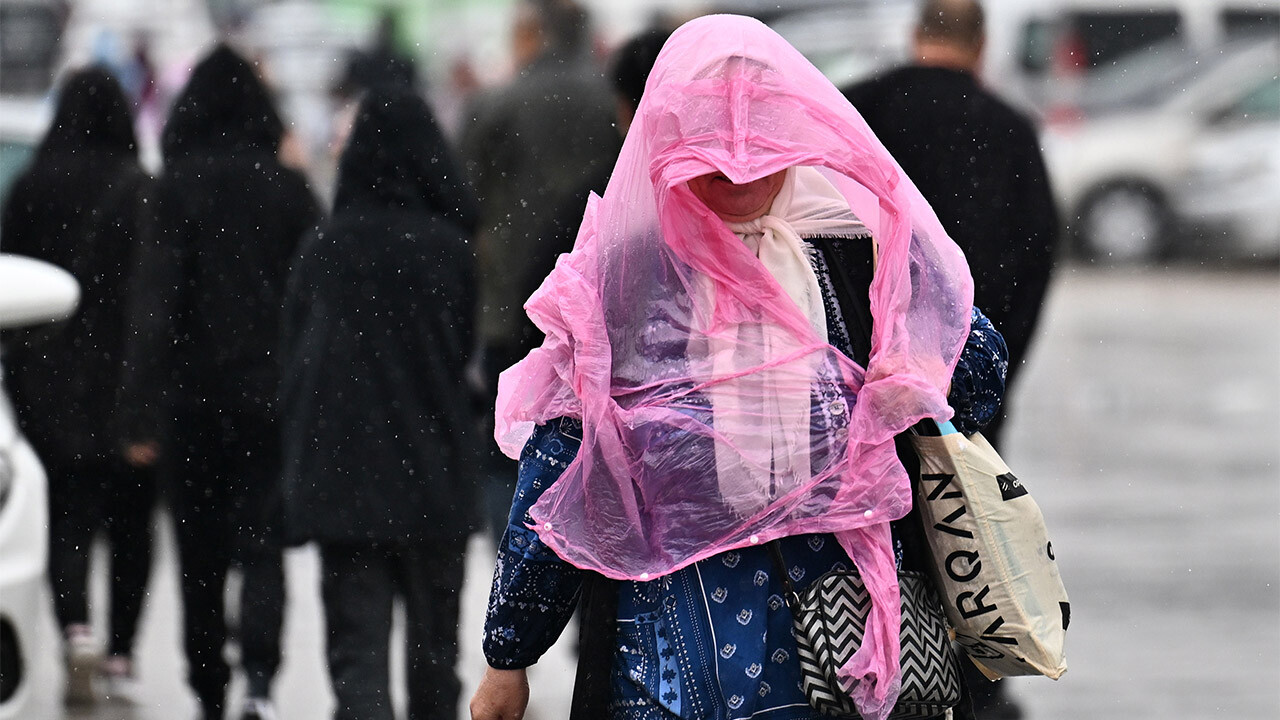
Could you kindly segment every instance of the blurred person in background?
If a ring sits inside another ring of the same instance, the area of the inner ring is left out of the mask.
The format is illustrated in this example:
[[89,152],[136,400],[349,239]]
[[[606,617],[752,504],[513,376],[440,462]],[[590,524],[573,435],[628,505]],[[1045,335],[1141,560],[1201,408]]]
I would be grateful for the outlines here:
[[[114,427],[119,403],[133,400],[121,394],[121,376],[127,332],[126,299],[129,274],[143,239],[148,175],[141,169],[129,103],[116,79],[103,69],[91,68],[72,72],[61,85],[53,122],[28,169],[16,182],[3,208],[3,251],[44,259],[70,271],[80,283],[82,295],[77,314],[67,322],[3,333],[4,366],[20,425],[47,467],[49,482],[50,577],[56,618],[65,635],[68,703],[79,704],[95,701],[94,675],[100,671],[114,681],[133,677],[133,643],[151,565],[152,542],[151,517],[155,502],[154,471],[127,463],[110,428]],[[93,539],[101,531],[106,541],[110,566],[108,628],[91,629],[87,583]]]
[[[498,373],[522,357],[521,349],[528,341],[522,308],[533,267],[544,267],[530,258],[542,257],[540,227],[569,198],[578,193],[589,176],[607,171],[617,154],[620,139],[614,126],[613,99],[601,69],[590,54],[589,19],[585,10],[570,0],[520,0],[516,6],[513,51],[519,71],[508,85],[478,94],[466,114],[460,148],[480,204],[480,222],[476,241],[478,296],[477,317],[477,350],[470,375],[472,385],[491,408]],[[487,466],[485,499],[490,527],[496,541],[504,528],[514,486],[514,465],[488,449],[481,454],[481,462]]]
[[[1031,344],[1053,267],[1059,233],[1059,222],[1035,129],[1031,121],[983,87],[978,78],[985,41],[983,8],[974,0],[928,0],[922,5],[913,36],[914,63],[843,90],[848,98],[928,201],[949,234],[965,253],[975,281],[975,305],[982,307],[1007,341],[1009,363],[1006,384],[1016,383]],[[1007,694],[1003,683],[988,681],[967,661],[963,665],[974,693],[975,709],[983,720],[1022,717],[1022,711]],[[985,433],[995,446],[1002,445],[1001,431],[1006,414],[1003,410]]]
[[[1060,226],[1035,127],[1029,119],[982,86],[978,77],[985,43],[984,12],[977,0],[928,0],[922,5],[913,36],[914,63],[848,88],[843,91],[928,200],[948,232],[965,253],[974,276],[976,301],[1005,337],[1009,352],[1008,383],[1016,382],[1032,342],[1051,275],[1059,240]],[[998,447],[1007,413],[1003,411],[984,434]]]
[[327,91],[334,110],[329,114],[327,143],[329,150],[321,173],[317,173],[325,178],[316,184],[330,188],[330,197],[336,181],[337,165],[346,146],[359,102],[365,93],[375,90],[382,91],[416,93],[421,89],[416,60],[396,47],[395,16],[388,11],[381,16],[370,47],[350,50],[346,56],[342,70]]
[[279,664],[284,595],[280,524],[280,436],[277,420],[279,322],[289,259],[318,218],[318,205],[304,177],[277,159],[284,128],[267,89],[247,60],[221,44],[199,63],[171,110],[161,141],[166,170],[156,185],[155,238],[138,266],[130,305],[137,334],[130,346],[128,385],[142,412],[126,426],[129,450],[140,459],[165,459],[176,522],[183,607],[183,637],[189,683],[198,697],[204,720],[222,719],[230,670],[223,656],[228,631],[223,604],[228,567],[239,563],[243,577],[237,638],[248,688],[243,718],[275,717],[269,701],[270,685]]
[[[587,198],[591,193],[604,194],[613,167],[611,163],[602,163],[593,167],[582,179],[578,188],[568,194],[554,211],[542,214],[532,236],[538,238],[537,242],[530,243],[523,280],[525,284],[515,292],[521,303],[533,294],[552,270],[558,257],[571,251],[578,232]],[[610,57],[609,70],[615,113],[615,123],[620,139],[625,137],[654,61],[670,33],[668,29],[654,28],[636,35],[621,44]],[[515,351],[521,358],[541,343],[542,334],[521,311]]]
[[473,448],[467,447],[474,424],[463,374],[471,347],[475,289],[470,238],[476,219],[475,203],[424,100],[403,90],[374,90],[362,100],[340,164],[332,218],[306,240],[291,270],[282,331],[285,513],[289,539],[319,544],[329,672],[337,702],[337,720],[391,720],[389,646],[394,600],[401,599],[406,617],[405,654],[409,719],[453,720],[458,715],[457,636],[466,544],[477,516]]
[[640,102],[649,76],[657,56],[671,34],[671,29],[663,26],[655,26],[632,37],[617,48],[612,55],[611,76],[615,99],[615,114],[619,134],[625,139]]
[[341,101],[356,102],[362,93],[371,89],[398,88],[407,91],[416,91],[419,82],[416,64],[413,58],[399,50],[396,45],[396,18],[389,10],[380,17],[372,43],[367,49],[353,49],[347,55],[342,72],[330,92]]

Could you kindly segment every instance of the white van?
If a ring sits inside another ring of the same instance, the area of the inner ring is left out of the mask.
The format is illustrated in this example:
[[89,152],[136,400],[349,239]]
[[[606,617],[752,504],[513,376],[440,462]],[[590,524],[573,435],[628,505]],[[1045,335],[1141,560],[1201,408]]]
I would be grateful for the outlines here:
[[1202,51],[1243,36],[1265,34],[1280,35],[1280,0],[1056,0],[985,0],[988,39],[984,75],[989,85],[1037,115],[1049,111],[1052,104],[1061,100],[1062,88],[1132,52],[1160,43],[1179,45],[1191,51]]

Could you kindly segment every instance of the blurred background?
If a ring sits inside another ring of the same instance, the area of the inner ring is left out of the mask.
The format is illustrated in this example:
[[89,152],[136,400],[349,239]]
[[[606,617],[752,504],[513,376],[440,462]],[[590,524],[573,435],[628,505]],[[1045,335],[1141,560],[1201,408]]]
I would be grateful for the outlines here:
[[[986,0],[988,41],[982,78],[987,86],[1035,118],[1065,233],[1038,341],[1014,398],[1006,458],[1042,504],[1074,606],[1068,674],[1060,681],[1014,679],[1012,688],[1030,718],[1280,718],[1280,308],[1280,0]],[[51,89],[68,69],[99,61],[114,68],[138,107],[138,131],[148,169],[159,171],[158,139],[168,104],[204,51],[223,38],[259,61],[288,121],[295,160],[324,197],[330,195],[347,104],[344,87],[360,55],[384,47],[415,61],[423,91],[449,133],[458,133],[468,97],[512,76],[510,0],[0,0],[0,198],[29,159],[51,116]],[[772,26],[841,87],[906,60],[913,0],[581,0],[591,14],[595,52],[601,59],[635,32],[717,10],[754,15]],[[66,717],[174,719],[194,707],[183,683],[171,538],[165,537],[144,616],[140,688],[134,700]],[[276,691],[282,717],[300,720],[329,712],[313,553],[290,550],[287,658]],[[492,564],[492,544],[477,534],[470,553],[461,637],[465,693],[473,689],[483,666],[477,643]],[[30,668],[35,688],[23,707],[0,717],[61,718],[54,622],[45,612],[16,622],[44,632]],[[534,670],[532,718],[565,718],[572,679],[572,638],[567,638]]]

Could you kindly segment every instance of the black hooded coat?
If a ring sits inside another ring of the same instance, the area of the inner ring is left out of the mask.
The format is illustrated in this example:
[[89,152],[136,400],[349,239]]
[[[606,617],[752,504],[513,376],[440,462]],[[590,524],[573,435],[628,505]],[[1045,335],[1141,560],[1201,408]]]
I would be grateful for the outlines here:
[[462,378],[471,343],[475,292],[469,236],[476,222],[475,203],[425,103],[415,95],[374,91],[362,103],[340,164],[333,218],[305,242],[290,273],[282,349],[285,371],[282,391],[286,530],[291,540],[339,544],[413,544],[468,534],[474,521],[474,481],[469,468],[473,458],[467,435],[473,423]]
[[65,322],[3,333],[6,379],[21,426],[46,465],[56,472],[76,463],[99,462],[118,452],[115,436],[109,432],[115,417],[126,333],[126,304],[128,276],[144,234],[143,204],[150,179],[140,167],[128,102],[116,80],[102,69],[86,69],[71,75],[62,87],[52,124],[25,173],[17,180],[4,206],[2,223],[3,251],[44,259],[74,274],[83,292],[77,314]]
[[280,313],[289,259],[320,214],[317,203],[302,174],[283,166],[276,157],[284,129],[267,91],[248,62],[223,45],[198,65],[173,107],[161,141],[166,170],[157,184],[155,207],[156,241],[150,245],[139,269],[131,306],[139,337],[130,352],[131,374],[128,386],[148,410],[126,428],[128,441],[161,437],[167,420],[181,422],[195,413],[219,415],[225,425],[245,434],[273,433],[279,369],[276,357]]

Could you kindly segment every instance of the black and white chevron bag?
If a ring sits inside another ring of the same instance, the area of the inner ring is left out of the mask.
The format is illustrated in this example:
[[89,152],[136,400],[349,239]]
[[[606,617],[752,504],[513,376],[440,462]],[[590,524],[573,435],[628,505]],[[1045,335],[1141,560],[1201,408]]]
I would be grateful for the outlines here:
[[[837,718],[860,719],[847,688],[842,688],[835,673],[861,645],[871,602],[861,576],[854,570],[825,572],[802,592],[797,593],[788,577],[777,541],[769,543],[771,555],[780,572],[793,617],[804,691],[811,705],[825,715]],[[941,604],[927,577],[922,572],[900,571],[902,687],[890,720],[936,718],[959,703],[961,696],[961,671],[952,649]]]

